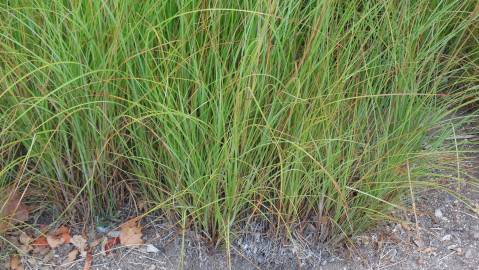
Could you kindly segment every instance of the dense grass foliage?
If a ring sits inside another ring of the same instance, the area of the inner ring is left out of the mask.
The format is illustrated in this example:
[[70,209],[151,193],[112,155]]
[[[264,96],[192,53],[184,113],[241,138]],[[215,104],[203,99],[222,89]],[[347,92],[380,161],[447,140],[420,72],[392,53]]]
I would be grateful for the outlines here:
[[[451,78],[461,77],[461,70],[473,66],[471,44],[471,26],[478,22],[476,1],[430,1],[312,1],[267,0],[217,1],[186,0],[170,1],[70,1],[10,0],[0,5],[0,176],[0,187],[15,182],[28,189],[29,200],[41,208],[88,220],[97,216],[110,215],[128,203],[146,202],[151,212],[156,211],[171,220],[203,232],[213,240],[229,241],[247,222],[264,221],[281,230],[306,222],[325,225],[324,240],[357,233],[396,206],[401,195],[409,195],[412,187],[430,183],[423,178],[441,155],[441,140],[450,135],[451,127],[444,119],[461,100],[477,98],[477,83],[454,84]],[[426,143],[427,132],[433,127],[436,135]],[[451,87],[459,89],[456,94],[448,94]]]

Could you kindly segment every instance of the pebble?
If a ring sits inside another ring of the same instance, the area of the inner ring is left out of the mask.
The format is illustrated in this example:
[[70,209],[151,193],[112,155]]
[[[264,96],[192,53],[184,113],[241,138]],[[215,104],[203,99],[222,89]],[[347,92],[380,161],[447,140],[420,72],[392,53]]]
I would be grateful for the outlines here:
[[473,235],[474,240],[475,239],[479,239],[479,232],[474,232]]
[[151,266],[147,269],[150,270],[155,270],[156,268],[156,266],[154,265],[149,265]]
[[155,247],[155,246],[151,244],[147,244],[145,247],[145,251],[149,253],[155,253],[159,252],[159,249]]
[[99,226],[97,226],[96,229],[98,233],[107,233],[108,229],[107,227]]
[[456,246],[458,245],[455,244],[447,246],[447,249],[452,250],[454,250],[458,247]]
[[443,218],[443,214],[441,210],[438,208],[437,210],[436,208],[434,215],[435,213],[435,217],[441,219]]
[[449,234],[446,235],[441,238],[441,241],[450,241],[452,238],[453,237]]

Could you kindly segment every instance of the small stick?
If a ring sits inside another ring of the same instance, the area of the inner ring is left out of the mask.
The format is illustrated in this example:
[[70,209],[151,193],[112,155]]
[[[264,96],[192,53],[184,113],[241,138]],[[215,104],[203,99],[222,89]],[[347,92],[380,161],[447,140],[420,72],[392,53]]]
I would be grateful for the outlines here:
[[415,219],[416,229],[417,236],[419,237],[419,227],[417,215],[415,200],[414,194],[411,181],[411,176],[410,171],[409,160],[406,160],[406,163],[408,175],[409,185],[412,202],[412,205]]

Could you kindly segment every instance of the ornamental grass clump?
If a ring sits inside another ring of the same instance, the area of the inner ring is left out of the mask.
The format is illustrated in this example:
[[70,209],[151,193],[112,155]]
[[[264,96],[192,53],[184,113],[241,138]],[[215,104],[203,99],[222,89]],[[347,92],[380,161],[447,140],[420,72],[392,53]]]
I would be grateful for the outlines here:
[[[445,149],[441,142],[452,134],[451,124],[446,120],[464,101],[477,99],[478,90],[471,73],[473,50],[463,50],[473,41],[471,28],[477,21],[478,8],[475,1],[277,1],[202,1],[198,0],[160,1],[32,1],[12,0],[0,5],[0,187],[15,183],[28,190],[26,200],[35,203],[36,211],[48,210],[57,217],[75,217],[88,222],[99,216],[109,216],[126,207],[141,203],[171,221],[201,232],[213,241],[227,243],[249,222],[266,222],[271,228],[287,231],[295,224],[322,224],[328,227],[321,238],[326,241],[356,234],[387,215],[393,208],[401,208],[400,198],[418,187],[436,185],[435,180],[426,177],[445,155],[457,155],[457,148]],[[468,79],[460,76],[467,68]]]

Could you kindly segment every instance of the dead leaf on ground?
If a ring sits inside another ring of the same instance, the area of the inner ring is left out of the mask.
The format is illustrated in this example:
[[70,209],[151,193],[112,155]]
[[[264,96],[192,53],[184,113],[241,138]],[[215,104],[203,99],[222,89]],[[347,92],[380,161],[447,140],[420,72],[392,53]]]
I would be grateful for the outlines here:
[[64,242],[62,238],[59,238],[54,235],[47,235],[47,240],[50,247],[54,249],[63,244],[64,244]]
[[19,241],[21,244],[28,245],[32,243],[33,242],[33,238],[28,235],[27,233],[23,232],[22,231],[19,237]]
[[48,234],[46,238],[49,245],[52,249],[56,248],[61,245],[64,244],[70,243],[71,238],[69,232],[70,231],[67,227],[63,226],[59,228],[54,232],[49,234]]
[[66,264],[71,263],[76,260],[77,257],[79,253],[79,250],[75,248],[74,249],[70,251],[67,255],[67,257],[63,263]]
[[118,237],[113,237],[115,238],[105,239],[105,240],[102,244],[101,250],[107,255],[109,254],[113,246],[120,244],[120,238]]
[[39,247],[49,247],[48,242],[45,236],[41,236],[37,237],[32,243],[32,246]]
[[11,255],[10,258],[10,264],[9,266],[11,270],[24,270],[24,268],[19,256],[17,255]]
[[24,253],[27,253],[34,249],[33,248],[31,244],[33,242],[33,238],[24,232],[21,232],[20,237],[19,235],[20,248],[19,246],[20,250]]
[[50,249],[49,243],[48,242],[45,236],[40,236],[34,240],[31,244],[31,245],[33,248],[33,252],[36,254],[43,255],[47,254]]
[[79,235],[74,235],[71,239],[70,241],[79,251],[82,257],[86,257],[87,255],[87,250],[88,244],[87,246],[87,241],[83,236]]
[[5,198],[5,200],[0,200],[0,232],[4,232],[8,230],[17,223],[27,221],[29,217],[29,212],[28,208],[22,201],[22,194],[17,191],[14,187],[9,187],[1,193],[5,194],[9,194]]
[[127,246],[136,246],[141,245],[143,244],[141,228],[138,224],[138,218],[133,218],[126,222],[120,226],[120,236],[119,236],[121,244]]
[[65,243],[70,243],[71,238],[70,234],[70,230],[69,228],[65,226],[61,226],[56,232],[56,234],[60,235],[63,239]]
[[92,253],[91,251],[88,251],[86,257],[84,266],[83,270],[90,270],[92,263],[93,258]]

